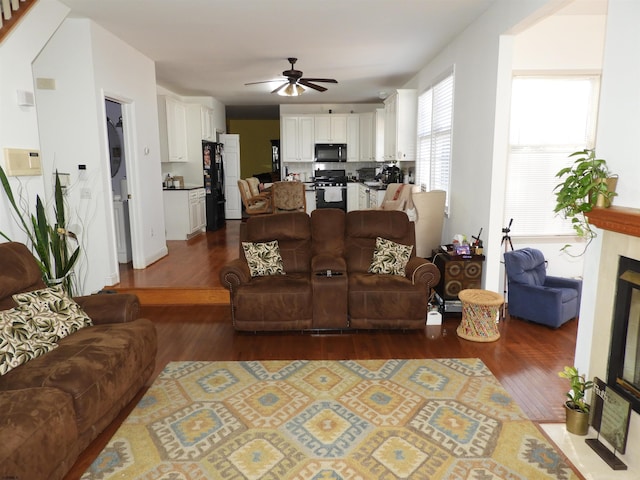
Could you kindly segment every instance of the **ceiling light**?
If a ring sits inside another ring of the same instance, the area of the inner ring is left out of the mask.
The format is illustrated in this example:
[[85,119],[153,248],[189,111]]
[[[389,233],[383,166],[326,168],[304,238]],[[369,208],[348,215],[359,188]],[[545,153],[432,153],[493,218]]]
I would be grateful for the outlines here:
[[294,96],[298,96],[305,92],[305,90],[301,85],[289,83],[285,88],[278,91],[278,94],[282,96],[288,96],[292,97]]

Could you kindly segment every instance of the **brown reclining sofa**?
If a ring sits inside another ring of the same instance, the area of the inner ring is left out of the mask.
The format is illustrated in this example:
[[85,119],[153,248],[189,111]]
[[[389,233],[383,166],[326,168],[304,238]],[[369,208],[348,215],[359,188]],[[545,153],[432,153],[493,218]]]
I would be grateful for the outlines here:
[[260,243],[277,240],[285,274],[252,277],[241,245],[240,257],[227,263],[220,272],[221,283],[230,291],[233,324],[236,330],[251,331],[377,329],[419,329],[425,326],[428,300],[432,289],[439,281],[440,274],[436,266],[424,259],[416,256],[414,247],[403,275],[368,273],[378,237],[404,245],[415,245],[414,223],[402,211],[370,210],[354,211],[347,213],[337,209],[316,209],[310,216],[304,212],[250,217],[241,230],[241,242]]
[[[81,453],[115,418],[143,387],[154,371],[157,343],[155,327],[148,319],[138,319],[139,303],[136,295],[122,294],[100,294],[73,298],[92,320],[93,326],[87,326],[58,341],[58,347],[8,371],[0,377],[0,479],[41,480],[54,480],[63,478]],[[21,243],[9,242],[0,244],[0,310],[8,310],[17,306],[11,295],[45,288],[38,265],[29,250]]]

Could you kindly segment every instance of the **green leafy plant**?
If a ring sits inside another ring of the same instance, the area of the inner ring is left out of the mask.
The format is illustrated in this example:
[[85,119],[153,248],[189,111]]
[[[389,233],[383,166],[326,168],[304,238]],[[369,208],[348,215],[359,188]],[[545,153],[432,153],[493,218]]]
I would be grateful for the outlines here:
[[[48,223],[45,208],[39,196],[36,196],[35,215],[24,211],[19,207],[3,168],[0,165],[0,181],[11,206],[16,214],[16,219],[21,230],[25,232],[37,262],[40,268],[44,282],[48,285],[62,284],[64,288],[69,294],[73,294],[73,282],[71,272],[78,259],[80,249],[76,235],[66,229],[66,224],[63,192],[58,174],[56,170],[54,191],[55,205],[54,212],[55,220],[53,224]],[[12,241],[6,234],[0,231],[0,235],[7,240]],[[75,247],[71,246],[69,240],[75,241]]]
[[590,405],[585,402],[585,394],[587,390],[593,387],[593,381],[586,381],[586,380],[584,375],[580,375],[576,367],[565,366],[563,371],[557,373],[561,378],[565,378],[569,380],[571,389],[567,393],[568,400],[566,402],[567,407],[576,410],[586,413],[588,413],[590,409]]
[[572,153],[569,157],[577,157],[573,164],[560,170],[555,176],[563,180],[554,189],[556,197],[556,206],[553,212],[560,213],[566,218],[571,220],[571,224],[577,235],[590,241],[597,235],[590,225],[585,214],[591,211],[597,204],[599,195],[607,205],[616,194],[608,189],[607,180],[612,176],[605,160],[596,158],[595,150],[587,149]]

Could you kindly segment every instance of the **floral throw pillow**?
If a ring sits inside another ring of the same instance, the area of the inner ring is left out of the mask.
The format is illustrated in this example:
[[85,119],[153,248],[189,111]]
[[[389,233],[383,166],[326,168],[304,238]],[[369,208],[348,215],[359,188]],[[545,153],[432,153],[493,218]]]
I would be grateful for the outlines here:
[[50,288],[13,295],[13,299],[17,302],[19,306],[29,311],[39,331],[47,335],[51,341],[56,341],[87,326],[91,326],[92,322],[90,318],[79,305],[66,294],[61,286],[50,287]]
[[392,241],[379,237],[377,237],[372,261],[368,271],[377,274],[405,275],[405,269],[410,257],[413,247],[396,243]]
[[58,344],[53,341],[48,340],[47,336],[42,334],[33,323],[29,310],[18,307],[10,310],[0,311],[0,375],[4,375],[12,369],[56,348]]
[[280,254],[277,240],[269,242],[259,243],[242,242],[243,250],[249,267],[250,273],[252,277],[285,274],[284,270],[282,258]]

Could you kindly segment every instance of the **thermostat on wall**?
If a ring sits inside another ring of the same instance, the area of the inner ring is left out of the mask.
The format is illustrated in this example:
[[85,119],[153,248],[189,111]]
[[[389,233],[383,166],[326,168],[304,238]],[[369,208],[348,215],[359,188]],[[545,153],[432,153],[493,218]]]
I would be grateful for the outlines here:
[[5,163],[8,176],[17,176],[38,175],[42,174],[40,155],[39,151],[35,150],[22,149],[4,148]]

